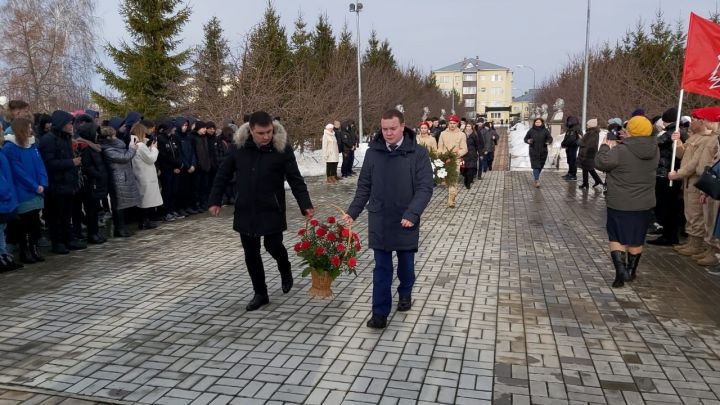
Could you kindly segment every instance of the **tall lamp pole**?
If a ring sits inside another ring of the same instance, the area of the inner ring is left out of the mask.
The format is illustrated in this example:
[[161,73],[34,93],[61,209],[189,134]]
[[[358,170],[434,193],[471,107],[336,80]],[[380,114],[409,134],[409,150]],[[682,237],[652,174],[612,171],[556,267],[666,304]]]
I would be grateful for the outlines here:
[[349,11],[356,13],[357,47],[357,68],[358,90],[358,132],[360,140],[362,140],[364,135],[363,130],[362,96],[361,62],[360,47],[361,47],[360,36],[360,13],[363,8],[363,4],[357,1],[354,3],[349,3]]
[[587,115],[587,108],[588,88],[589,66],[589,40],[590,26],[591,4],[591,0],[587,0],[587,12],[586,35],[585,55],[584,68],[583,93],[582,112],[582,131],[584,134],[586,129]]
[[516,67],[523,68],[527,68],[533,71],[533,91],[536,87],[536,73],[533,67],[526,65],[518,64],[520,65],[516,65]]

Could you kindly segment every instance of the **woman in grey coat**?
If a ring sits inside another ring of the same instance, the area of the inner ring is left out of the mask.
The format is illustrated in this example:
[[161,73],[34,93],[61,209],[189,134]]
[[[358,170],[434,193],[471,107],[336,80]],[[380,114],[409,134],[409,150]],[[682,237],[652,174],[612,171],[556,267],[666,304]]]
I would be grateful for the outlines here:
[[102,149],[102,154],[109,170],[110,179],[109,184],[115,237],[129,237],[130,234],[126,227],[124,219],[124,209],[140,205],[140,196],[131,162],[136,152],[136,145],[132,143],[126,148],[125,143],[116,137],[116,131],[110,127],[103,127],[98,139]]

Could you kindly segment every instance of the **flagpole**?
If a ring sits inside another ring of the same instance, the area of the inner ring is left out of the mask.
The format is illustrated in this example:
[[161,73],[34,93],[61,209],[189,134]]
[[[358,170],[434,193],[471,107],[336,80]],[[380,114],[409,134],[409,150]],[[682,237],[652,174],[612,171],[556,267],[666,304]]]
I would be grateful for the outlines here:
[[[677,110],[677,114],[675,130],[676,131],[680,132],[680,124],[682,104],[684,95],[684,89],[681,89],[680,93],[678,106]],[[675,165],[677,145],[678,141],[676,139],[673,143],[673,147],[671,165],[671,172],[675,172]],[[673,182],[674,181],[670,180],[669,184],[672,188]]]

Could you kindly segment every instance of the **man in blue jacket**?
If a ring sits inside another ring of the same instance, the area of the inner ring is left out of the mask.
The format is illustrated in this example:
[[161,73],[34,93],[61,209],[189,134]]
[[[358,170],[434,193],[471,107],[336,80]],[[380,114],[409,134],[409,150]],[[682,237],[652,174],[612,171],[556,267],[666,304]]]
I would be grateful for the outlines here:
[[384,113],[381,120],[381,130],[370,143],[360,174],[355,197],[342,219],[350,226],[367,205],[369,225],[369,247],[374,249],[375,267],[373,275],[373,294],[372,317],[367,323],[368,327],[381,329],[386,327],[392,301],[391,288],[393,277],[392,251],[395,251],[398,259],[399,296],[398,311],[410,311],[412,303],[411,294],[415,279],[414,256],[418,249],[420,218],[431,198],[434,184],[432,168],[427,150],[417,144],[415,133],[404,125],[404,115],[394,108]]

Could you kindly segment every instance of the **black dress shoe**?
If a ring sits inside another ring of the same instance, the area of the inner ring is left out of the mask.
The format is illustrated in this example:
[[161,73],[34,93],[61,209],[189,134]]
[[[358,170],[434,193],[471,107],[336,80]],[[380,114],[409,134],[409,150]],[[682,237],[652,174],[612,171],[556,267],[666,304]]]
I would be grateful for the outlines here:
[[101,244],[105,242],[103,239],[103,238],[98,235],[90,235],[88,238],[88,243],[93,244]]
[[412,300],[411,296],[407,296],[409,297],[403,297],[399,298],[397,310],[400,312],[405,312],[410,310],[412,306]]
[[281,275],[282,283],[282,290],[284,294],[288,293],[291,289],[293,285],[293,278],[291,273],[286,275]]
[[662,246],[673,246],[678,244],[680,240],[671,240],[664,237],[659,237],[659,238],[652,240],[648,240],[647,243],[651,245]]
[[254,311],[265,305],[269,304],[269,297],[266,295],[255,294],[252,300],[247,304],[246,309],[248,311]]
[[67,254],[70,252],[68,248],[64,245],[66,244],[59,243],[52,245],[51,252],[57,254]]
[[69,250],[79,250],[86,249],[87,245],[79,240],[75,239],[74,239],[67,243],[66,245]]
[[387,318],[382,316],[373,314],[371,318],[367,323],[366,326],[370,328],[377,329],[384,329],[387,325]]
[[115,230],[113,234],[115,238],[116,237],[121,237],[126,238],[131,236],[130,232],[125,229],[121,229],[119,230]]

